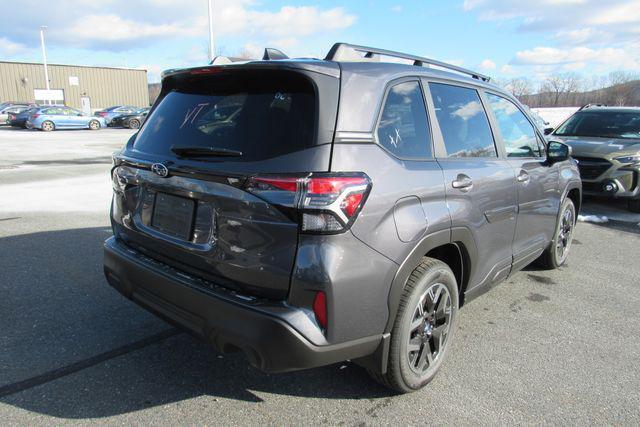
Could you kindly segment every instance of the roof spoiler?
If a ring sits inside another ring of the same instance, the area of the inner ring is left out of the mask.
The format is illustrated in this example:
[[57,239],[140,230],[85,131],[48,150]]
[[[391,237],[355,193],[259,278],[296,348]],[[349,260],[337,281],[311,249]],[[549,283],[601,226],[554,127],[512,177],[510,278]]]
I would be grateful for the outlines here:
[[262,60],[278,60],[289,59],[289,57],[281,51],[277,49],[273,48],[265,48]]
[[490,82],[490,77],[458,66],[431,59],[389,50],[350,44],[346,43],[335,43],[325,58],[328,61],[374,61],[379,60],[378,56],[385,56],[403,59],[413,61],[413,66],[433,66],[441,68],[470,76],[473,78],[486,82]]

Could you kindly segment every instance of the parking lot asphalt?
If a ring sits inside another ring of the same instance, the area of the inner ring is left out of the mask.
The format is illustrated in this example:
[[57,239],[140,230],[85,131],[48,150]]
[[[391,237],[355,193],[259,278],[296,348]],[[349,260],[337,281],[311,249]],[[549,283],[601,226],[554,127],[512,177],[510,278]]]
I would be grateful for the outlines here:
[[637,260],[640,243],[640,215],[629,215],[619,204],[586,202],[584,214],[609,218],[608,223],[579,223],[568,264],[557,271],[539,271],[531,266],[462,308],[452,353],[433,382],[423,391],[397,397],[371,380],[362,369],[348,362],[312,370],[267,376],[250,366],[241,354],[219,355],[192,337],[175,329],[127,301],[107,285],[102,274],[102,241],[110,235],[108,216],[110,155],[128,139],[132,131],[112,129],[45,133],[0,128],[0,353],[0,418],[3,424],[65,424],[69,423],[132,424],[459,424],[640,424],[640,264]]

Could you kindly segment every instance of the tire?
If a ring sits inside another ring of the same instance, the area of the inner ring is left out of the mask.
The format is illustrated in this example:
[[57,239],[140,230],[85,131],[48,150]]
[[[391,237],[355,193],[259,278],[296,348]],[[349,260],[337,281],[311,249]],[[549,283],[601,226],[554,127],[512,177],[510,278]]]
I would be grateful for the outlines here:
[[629,200],[628,203],[628,210],[631,212],[636,213],[640,213],[640,199],[636,199],[632,200]]
[[92,130],[99,130],[101,126],[98,120],[91,120],[88,125],[89,129]]
[[133,129],[138,129],[140,126],[140,121],[136,119],[131,119],[128,124],[128,128]]
[[450,346],[457,324],[458,302],[458,287],[454,274],[446,264],[436,259],[424,257],[411,274],[405,285],[392,331],[387,368],[387,372],[383,374],[369,370],[370,375],[380,383],[400,393],[406,393],[419,390],[431,381],[437,373]]
[[41,130],[46,132],[50,132],[54,130],[55,130],[55,125],[53,122],[46,120],[48,121],[44,121],[41,125]]
[[563,202],[556,226],[553,239],[547,248],[543,253],[539,259],[539,264],[543,267],[549,269],[556,269],[565,263],[570,251],[577,218],[574,204],[571,199],[567,198]]

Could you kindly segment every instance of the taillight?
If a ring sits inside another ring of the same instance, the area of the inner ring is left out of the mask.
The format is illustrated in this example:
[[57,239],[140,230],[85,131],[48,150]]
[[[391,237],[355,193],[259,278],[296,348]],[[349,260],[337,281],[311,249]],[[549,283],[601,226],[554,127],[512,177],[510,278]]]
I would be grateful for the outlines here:
[[305,176],[257,176],[250,178],[245,187],[249,191],[273,204],[296,210],[297,217],[300,222],[300,231],[310,233],[339,233],[348,229],[357,216],[365,202],[371,187],[371,180],[364,173],[336,174],[318,173]]
[[328,325],[327,312],[326,294],[322,291],[318,291],[315,296],[313,303],[313,311],[316,319],[319,325],[326,330]]
[[38,113],[36,113],[32,115],[31,118],[31,119],[35,119],[39,117],[41,115]]
[[97,112],[96,115],[101,117],[105,117],[109,114],[106,112]]

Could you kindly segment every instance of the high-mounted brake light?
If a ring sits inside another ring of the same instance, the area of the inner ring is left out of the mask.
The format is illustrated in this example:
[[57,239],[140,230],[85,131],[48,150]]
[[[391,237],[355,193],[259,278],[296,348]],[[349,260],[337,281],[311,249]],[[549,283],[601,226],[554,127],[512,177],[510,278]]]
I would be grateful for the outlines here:
[[365,174],[361,173],[339,174],[310,174],[304,177],[296,176],[257,176],[250,179],[245,187],[249,191],[265,199],[274,204],[298,210],[301,231],[309,233],[339,233],[348,229],[354,221],[365,202],[371,187],[371,182]]
[[191,70],[190,73],[192,75],[213,74],[221,72],[223,69],[219,67],[210,67],[208,68],[202,68]]

